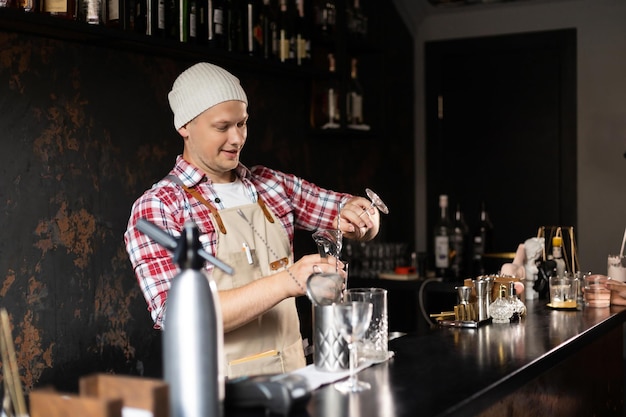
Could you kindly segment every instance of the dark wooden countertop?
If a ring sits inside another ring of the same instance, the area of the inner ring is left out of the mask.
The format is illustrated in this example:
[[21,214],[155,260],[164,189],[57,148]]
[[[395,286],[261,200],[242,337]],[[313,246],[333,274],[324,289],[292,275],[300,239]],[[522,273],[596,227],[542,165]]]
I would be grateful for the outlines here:
[[292,414],[314,417],[333,416],[374,417],[429,416],[470,416],[481,412],[489,406],[578,352],[588,345],[621,326],[626,318],[626,308],[614,307],[600,309],[588,308],[581,310],[551,310],[543,299],[527,302],[529,313],[522,322],[507,324],[488,324],[476,329],[439,327],[423,334],[410,334],[391,341],[389,346],[396,356],[388,362],[370,367],[359,374],[360,378],[371,383],[373,390],[359,394],[342,395],[330,385],[322,387],[314,392],[305,409]]

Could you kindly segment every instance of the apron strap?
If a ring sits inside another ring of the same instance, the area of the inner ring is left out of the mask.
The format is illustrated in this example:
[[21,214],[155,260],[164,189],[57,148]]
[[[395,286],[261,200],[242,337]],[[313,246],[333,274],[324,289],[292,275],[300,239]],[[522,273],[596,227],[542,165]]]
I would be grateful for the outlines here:
[[187,193],[194,197],[208,208],[211,212],[215,219],[219,229],[221,233],[226,234],[227,232],[224,224],[218,211],[215,206],[205,199],[198,191],[193,188],[188,187],[181,182],[178,178],[172,175],[168,175],[166,178],[181,186]]
[[267,208],[265,204],[260,195],[258,195],[257,198],[258,205],[260,206],[266,218],[270,223],[274,223],[274,220],[271,214]]

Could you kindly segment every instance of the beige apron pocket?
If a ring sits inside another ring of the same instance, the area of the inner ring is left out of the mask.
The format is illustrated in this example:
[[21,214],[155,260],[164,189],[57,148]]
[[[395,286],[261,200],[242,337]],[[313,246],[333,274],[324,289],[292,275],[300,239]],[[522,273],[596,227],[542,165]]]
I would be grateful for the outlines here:
[[285,348],[283,352],[283,359],[285,372],[290,372],[302,368],[306,366],[306,360],[304,354],[303,343],[300,337],[296,342]]
[[255,375],[280,374],[285,372],[284,367],[282,354],[274,349],[266,352],[263,352],[238,359],[231,360],[228,365],[228,378],[230,379],[242,376]]

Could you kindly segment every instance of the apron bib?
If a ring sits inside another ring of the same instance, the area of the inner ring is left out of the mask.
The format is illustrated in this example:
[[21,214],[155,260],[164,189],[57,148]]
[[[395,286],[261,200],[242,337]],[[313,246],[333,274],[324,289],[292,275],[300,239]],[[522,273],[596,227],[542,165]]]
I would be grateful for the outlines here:
[[[221,232],[216,228],[218,236],[216,257],[234,268],[235,274],[231,277],[215,267],[212,275],[220,291],[239,287],[262,277],[276,273],[293,264],[289,239],[280,222],[267,220],[273,216],[259,198],[259,204],[252,204],[220,210],[219,215],[227,233]],[[300,331],[300,326],[294,297],[282,301],[267,312],[241,327],[224,334],[225,374],[230,378],[247,375],[271,374],[289,372],[306,366]],[[238,213],[240,209],[246,217],[247,221]],[[215,226],[215,216],[210,217]]]

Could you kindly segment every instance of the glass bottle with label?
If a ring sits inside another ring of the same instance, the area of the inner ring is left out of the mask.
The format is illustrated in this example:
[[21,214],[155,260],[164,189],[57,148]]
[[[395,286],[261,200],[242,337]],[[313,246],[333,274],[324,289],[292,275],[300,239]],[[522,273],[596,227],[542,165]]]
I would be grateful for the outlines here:
[[263,0],[263,4],[260,17],[262,36],[261,45],[263,58],[268,59],[275,57],[273,45],[273,38],[275,37],[276,27],[276,20],[274,10],[271,4],[270,0]]
[[434,245],[435,265],[437,277],[451,278],[451,252],[452,226],[449,218],[448,209],[448,196],[442,193],[439,198],[440,217],[434,229]]
[[346,16],[348,33],[354,38],[359,39],[363,39],[366,37],[368,29],[368,18],[364,13],[360,5],[360,0],[353,0],[352,6],[347,8],[346,12]]
[[291,40],[293,36],[292,31],[292,24],[288,8],[288,0],[280,0],[280,9],[278,23],[278,55],[280,62],[290,62],[292,57],[291,54]]
[[305,17],[304,0],[296,0],[297,16],[295,27],[295,35],[296,61],[297,65],[302,65],[308,63],[311,57],[310,33],[308,29],[308,22]]
[[244,21],[245,37],[244,41],[245,45],[245,51],[248,55],[253,56],[259,55],[261,52],[262,37],[261,30],[261,23],[260,19],[261,15],[260,10],[260,0],[246,0],[243,21]]
[[358,69],[357,71],[358,61],[356,58],[352,58],[351,65],[350,80],[346,97],[347,102],[346,109],[346,121],[349,128],[361,130],[369,130],[369,126],[364,123],[363,108],[364,92],[358,77]]
[[340,128],[339,93],[339,83],[336,76],[336,67],[334,54],[330,53],[328,56],[328,62],[329,66],[327,76],[314,85],[313,92],[313,100],[311,108],[311,124],[314,128],[327,129],[336,129]]
[[314,17],[316,33],[324,40],[330,40],[334,37],[336,22],[336,6],[334,0],[315,0],[314,11],[315,16]]
[[453,255],[451,264],[452,274],[455,278],[461,278],[465,276],[467,272],[467,262],[469,233],[469,229],[464,219],[464,217],[459,204],[457,204],[453,225],[452,242]]
[[62,18],[72,20],[77,20],[77,15],[76,0],[43,0],[42,9],[43,13]]
[[478,229],[473,239],[473,252],[472,256],[473,266],[473,273],[476,275],[483,275],[486,273],[484,263],[483,255],[492,251],[493,226],[486,209],[484,201],[481,205],[480,221]]
[[118,8],[116,11],[117,13],[112,20],[108,20],[108,4],[105,5],[103,10],[103,5],[102,0],[83,0],[79,2],[80,8],[77,20],[90,24],[98,25],[103,23],[110,27],[120,28],[121,26],[119,15],[119,0],[114,1]]

